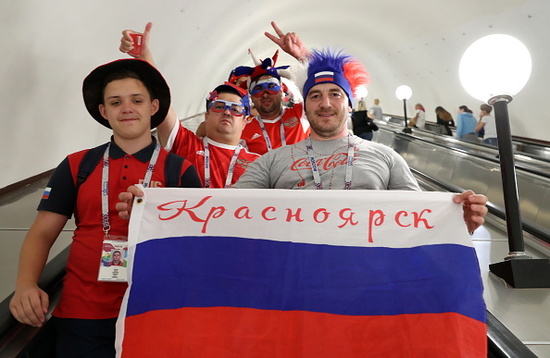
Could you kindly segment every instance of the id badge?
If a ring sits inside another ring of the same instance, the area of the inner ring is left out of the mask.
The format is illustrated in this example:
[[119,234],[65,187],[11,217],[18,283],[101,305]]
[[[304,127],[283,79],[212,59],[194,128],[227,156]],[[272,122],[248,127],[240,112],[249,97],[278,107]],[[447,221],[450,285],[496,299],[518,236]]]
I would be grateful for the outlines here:
[[128,246],[127,238],[118,236],[109,236],[104,238],[103,242],[103,246],[98,277],[98,281],[117,282],[127,282],[127,268]]

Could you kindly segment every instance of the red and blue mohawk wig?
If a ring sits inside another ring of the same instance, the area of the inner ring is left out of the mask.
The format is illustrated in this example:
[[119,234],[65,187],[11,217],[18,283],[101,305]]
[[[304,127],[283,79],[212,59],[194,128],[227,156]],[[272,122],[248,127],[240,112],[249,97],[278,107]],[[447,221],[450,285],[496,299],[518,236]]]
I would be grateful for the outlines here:
[[368,78],[368,74],[362,64],[348,55],[327,48],[322,50],[313,50],[309,57],[308,62],[306,65],[307,72],[302,91],[305,100],[308,93],[314,85],[325,83],[334,83],[343,89],[348,97],[350,105],[352,105],[352,100],[358,88],[366,86],[369,82]]

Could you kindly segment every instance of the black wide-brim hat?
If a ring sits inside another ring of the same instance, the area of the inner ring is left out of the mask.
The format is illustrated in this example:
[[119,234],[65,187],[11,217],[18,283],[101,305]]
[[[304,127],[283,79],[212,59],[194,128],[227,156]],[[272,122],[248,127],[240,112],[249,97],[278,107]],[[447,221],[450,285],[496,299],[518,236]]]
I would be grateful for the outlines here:
[[102,93],[105,85],[104,81],[109,74],[123,70],[130,70],[136,73],[144,84],[154,94],[152,99],[156,98],[159,102],[159,109],[151,118],[151,129],[157,127],[165,118],[169,110],[171,100],[170,91],[167,83],[159,71],[153,66],[144,60],[138,59],[120,59],[100,66],[93,70],[83,81],[83,96],[86,108],[94,119],[107,128],[111,128],[108,121],[102,116],[99,110],[99,105],[103,103]]

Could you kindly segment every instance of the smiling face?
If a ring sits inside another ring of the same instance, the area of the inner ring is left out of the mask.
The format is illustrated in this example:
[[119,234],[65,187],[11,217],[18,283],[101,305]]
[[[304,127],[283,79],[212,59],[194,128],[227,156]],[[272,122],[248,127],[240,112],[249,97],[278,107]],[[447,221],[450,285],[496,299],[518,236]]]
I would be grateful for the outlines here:
[[159,103],[157,99],[152,100],[147,89],[140,80],[133,78],[124,78],[126,79],[115,80],[108,83],[104,90],[103,104],[98,105],[101,114],[109,123],[112,129],[115,140],[130,140],[143,138],[147,139],[150,138],[150,128],[151,116],[157,112]]
[[305,107],[306,115],[312,129],[311,138],[318,140],[326,140],[344,137],[348,134],[347,125],[348,114],[351,110],[347,96],[343,89],[334,83],[322,83],[312,87],[305,97]]
[[[231,145],[238,145],[245,123],[246,115],[237,115],[228,108],[226,108],[220,112],[216,112],[211,108],[206,112],[205,119],[206,135],[211,139],[218,142]],[[217,99],[229,102],[241,103],[241,97],[233,93],[221,92]]]

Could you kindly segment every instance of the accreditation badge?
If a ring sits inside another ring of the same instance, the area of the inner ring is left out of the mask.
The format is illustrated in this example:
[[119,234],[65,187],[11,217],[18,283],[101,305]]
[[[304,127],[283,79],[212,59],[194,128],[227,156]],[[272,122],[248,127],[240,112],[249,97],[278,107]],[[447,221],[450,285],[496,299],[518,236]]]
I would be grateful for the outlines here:
[[117,282],[127,282],[127,268],[128,246],[127,238],[119,236],[106,236],[103,242],[103,246],[98,277],[98,281]]

